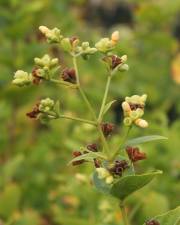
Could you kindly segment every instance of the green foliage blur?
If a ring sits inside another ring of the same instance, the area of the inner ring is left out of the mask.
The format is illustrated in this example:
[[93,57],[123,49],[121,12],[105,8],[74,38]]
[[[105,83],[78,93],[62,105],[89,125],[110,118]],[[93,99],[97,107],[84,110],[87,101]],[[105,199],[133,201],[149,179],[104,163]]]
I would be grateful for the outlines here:
[[[75,35],[86,41],[92,40],[92,44],[103,36],[107,36],[116,29],[120,31],[120,44],[117,50],[118,55],[127,54],[130,70],[125,74],[118,74],[112,83],[109,100],[117,99],[116,103],[105,120],[116,123],[119,133],[112,137],[112,141],[116,142],[122,138],[123,132],[121,103],[125,96],[148,93],[148,102],[145,116],[150,125],[148,129],[142,131],[138,128],[131,131],[131,136],[150,134],[157,134],[169,137],[168,141],[158,142],[141,145],[142,149],[147,152],[148,159],[138,164],[136,169],[140,172],[156,169],[162,169],[165,173],[153,182],[146,188],[136,193],[127,200],[128,210],[133,225],[143,224],[145,220],[168,210],[176,207],[180,201],[178,193],[180,189],[180,162],[179,158],[180,138],[180,63],[178,57],[180,46],[180,15],[178,11],[180,4],[179,0],[148,0],[116,0],[111,1],[73,0],[0,0],[0,133],[0,223],[7,225],[116,225],[122,222],[117,202],[113,199],[107,199],[96,191],[90,182],[92,169],[88,164],[78,167],[66,166],[71,157],[72,151],[96,140],[97,135],[91,127],[69,121],[59,120],[48,125],[43,125],[38,122],[28,119],[25,115],[32,107],[37,100],[43,97],[50,97],[59,99],[65,112],[84,117],[88,117],[86,109],[82,104],[81,99],[76,91],[48,84],[18,89],[11,84],[14,72],[18,69],[31,71],[34,57],[42,57],[45,52],[59,58],[63,66],[72,65],[71,59],[54,45],[47,45],[37,28],[41,25],[45,25],[51,28],[58,27],[68,36]],[[82,82],[85,90],[97,111],[101,101],[106,79],[106,70],[97,57],[93,57],[86,61],[80,60],[79,63]]]

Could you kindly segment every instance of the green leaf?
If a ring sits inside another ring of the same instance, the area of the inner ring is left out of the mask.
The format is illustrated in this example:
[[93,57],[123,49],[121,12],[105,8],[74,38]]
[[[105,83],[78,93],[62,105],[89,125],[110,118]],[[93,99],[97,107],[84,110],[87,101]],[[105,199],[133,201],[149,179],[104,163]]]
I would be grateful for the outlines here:
[[[158,221],[161,225],[179,225],[180,223],[180,205],[179,207],[175,208],[177,209],[171,210],[161,215],[154,217],[153,219]],[[145,223],[142,225],[146,225]]]
[[116,103],[116,100],[114,100],[106,104],[103,111],[103,115],[107,114],[106,113],[110,108],[115,101]]
[[98,175],[96,171],[93,175],[92,180],[93,178],[93,182],[97,190],[101,192],[102,193],[109,194],[110,192],[111,185],[110,187],[110,185],[105,183],[104,179],[100,179],[99,180]]
[[144,136],[128,140],[124,145],[123,147],[131,146],[141,144],[147,142],[149,142],[159,140],[166,140],[169,138],[162,136],[156,135],[153,135],[149,136]]
[[153,172],[139,175],[131,175],[123,177],[120,179],[115,183],[113,185],[110,192],[115,197],[121,200],[123,200],[131,194],[136,191],[140,189],[146,185],[157,175],[162,174],[162,171],[157,171]]
[[101,153],[94,152],[90,152],[79,156],[72,159],[68,164],[71,164],[76,161],[83,160],[90,161],[91,162],[92,161],[93,163],[94,158],[101,157],[99,158],[104,158],[104,155]]

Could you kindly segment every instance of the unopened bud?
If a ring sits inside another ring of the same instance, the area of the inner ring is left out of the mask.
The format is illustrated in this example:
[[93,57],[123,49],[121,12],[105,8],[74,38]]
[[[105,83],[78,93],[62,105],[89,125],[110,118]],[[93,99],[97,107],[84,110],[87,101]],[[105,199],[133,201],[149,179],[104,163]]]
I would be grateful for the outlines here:
[[129,103],[128,104],[125,100],[122,104],[122,106],[124,113],[129,113],[131,110]]
[[103,179],[109,176],[109,172],[104,168],[100,167],[101,168],[96,168],[96,169],[98,176],[99,179]]
[[111,39],[114,44],[116,44],[119,40],[119,31],[114,31],[111,36]]
[[127,55],[123,55],[121,58],[121,59],[124,64],[127,60]]
[[64,50],[65,51],[69,52],[70,50],[71,52],[72,46],[69,38],[63,38],[61,42],[61,45]]
[[128,71],[129,69],[129,68],[128,64],[121,64],[123,65],[119,66],[118,70],[122,72]]
[[113,176],[109,175],[111,176],[108,176],[105,180],[106,184],[112,184],[114,180]]
[[148,122],[146,120],[142,119],[137,119],[135,122],[136,125],[142,128],[144,128],[148,127]]
[[125,126],[130,126],[132,123],[132,119],[129,117],[125,117],[123,122]]
[[40,26],[39,29],[43,34],[47,34],[50,30],[45,26]]

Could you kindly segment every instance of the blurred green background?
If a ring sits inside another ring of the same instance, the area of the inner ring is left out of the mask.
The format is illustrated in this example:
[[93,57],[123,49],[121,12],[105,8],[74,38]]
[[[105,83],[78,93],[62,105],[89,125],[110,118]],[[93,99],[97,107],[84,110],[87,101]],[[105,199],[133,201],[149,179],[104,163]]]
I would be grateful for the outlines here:
[[[96,140],[97,135],[91,127],[69,121],[60,120],[44,126],[37,121],[29,120],[24,114],[32,108],[37,99],[44,97],[52,97],[61,101],[64,112],[84,117],[84,115],[88,117],[86,110],[76,92],[65,88],[52,85],[42,85],[18,89],[11,84],[14,72],[18,69],[31,71],[34,57],[42,57],[46,52],[58,58],[64,66],[71,65],[70,59],[55,45],[47,45],[37,28],[41,25],[45,25],[51,28],[59,27],[66,36],[77,35],[82,40],[96,42],[99,38],[110,35],[112,31],[116,30],[120,31],[120,43],[116,53],[120,55],[127,54],[130,70],[126,73],[117,75],[112,83],[109,99],[118,99],[116,103],[105,120],[116,123],[119,128],[119,133],[114,136],[114,140],[118,140],[123,132],[121,103],[125,96],[148,93],[148,102],[145,115],[150,125],[147,130],[134,129],[131,134],[131,138],[136,135],[157,134],[167,136],[170,140],[141,146],[147,153],[148,159],[138,164],[137,168],[139,172],[146,170],[159,169],[163,170],[164,174],[144,189],[139,191],[127,200],[128,210],[133,225],[139,225],[152,216],[162,213],[179,205],[180,177],[180,56],[180,0],[174,0],[147,0],[46,0],[0,0],[0,133],[0,224],[11,225],[116,225],[122,222],[117,202],[96,192],[90,181],[92,169],[88,164],[77,167],[67,166],[73,150]],[[97,106],[101,101],[106,78],[105,69],[97,57],[93,57],[86,61],[80,60],[79,63],[82,82],[91,101]]]

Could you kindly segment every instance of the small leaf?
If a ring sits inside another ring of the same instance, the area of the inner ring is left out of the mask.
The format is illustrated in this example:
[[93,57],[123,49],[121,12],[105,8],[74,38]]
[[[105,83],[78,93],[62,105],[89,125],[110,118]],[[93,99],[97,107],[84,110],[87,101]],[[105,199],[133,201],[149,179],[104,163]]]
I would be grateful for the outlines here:
[[94,152],[90,152],[79,156],[72,159],[68,164],[71,164],[76,161],[83,160],[90,161],[91,162],[92,161],[93,163],[94,158],[101,157],[99,158],[104,158],[104,155],[101,153]]
[[[171,210],[161,215],[157,216],[154,218],[153,219],[158,221],[160,224],[165,225],[179,225],[180,223],[180,205],[179,207],[175,208],[177,209]],[[145,223],[142,225],[146,225]]]
[[137,175],[131,175],[123,177],[120,179],[115,183],[113,185],[111,189],[111,194],[115,197],[121,200],[123,200],[131,194],[136,191],[140,189],[146,185],[157,175],[162,174],[162,171],[156,171],[154,172],[145,174]]
[[149,142],[159,140],[166,140],[169,138],[162,136],[156,135],[153,135],[149,136],[144,136],[128,140],[124,145],[123,147],[131,146],[141,144],[147,142]]
[[106,104],[103,111],[103,115],[107,114],[106,113],[110,108],[115,101],[116,103],[116,100],[114,100]]
[[101,192],[102,193],[109,194],[110,192],[111,185],[110,187],[110,185],[105,183],[104,179],[100,179],[99,180],[98,175],[96,171],[93,175],[92,180],[93,178],[93,182],[97,190]]

